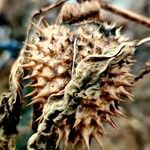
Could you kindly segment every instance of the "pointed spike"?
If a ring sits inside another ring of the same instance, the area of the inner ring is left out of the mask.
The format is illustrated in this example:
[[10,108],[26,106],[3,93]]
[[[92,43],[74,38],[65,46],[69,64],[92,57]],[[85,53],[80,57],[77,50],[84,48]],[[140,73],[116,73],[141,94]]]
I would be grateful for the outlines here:
[[130,87],[134,87],[134,85],[127,81],[124,81],[123,85],[124,83],[124,86]]
[[116,94],[115,90],[111,88],[110,89],[109,91],[108,89],[109,95],[110,93],[109,99],[120,101],[122,101]]
[[45,90],[47,91],[40,91],[36,96],[32,98],[33,100],[39,98],[46,96],[50,96],[48,95],[51,94],[51,91]]
[[81,121],[81,118],[77,118],[73,126],[74,129],[77,125],[79,125]]
[[64,150],[67,150],[68,146],[69,142],[68,144],[69,140],[67,139],[69,139],[70,127],[71,126],[65,126],[64,130],[65,128],[65,135],[64,146]]
[[121,93],[122,93],[127,96],[130,100],[133,100],[133,94],[130,93],[123,88],[125,87],[120,87],[119,89]]
[[45,94],[41,93],[39,93],[34,97],[31,99],[33,100],[46,96],[48,94],[43,93]]
[[126,102],[124,100],[118,97],[116,97],[118,96],[114,94],[109,96],[109,100],[112,100],[122,102]]
[[133,87],[133,84],[132,84],[125,80],[121,81],[122,80],[119,80],[115,82],[115,86],[117,87],[122,86]]
[[[26,43],[26,46],[29,48],[33,49],[37,49],[36,45],[34,44]],[[29,51],[29,50],[28,49],[28,51]]]
[[30,78],[35,78],[39,73],[37,70],[33,72],[32,73],[31,75],[27,75],[27,76],[23,78],[23,80],[32,79]]
[[43,118],[42,114],[41,116],[36,119],[35,122],[41,122]]
[[133,78],[137,76],[128,72],[124,75],[126,75],[126,77],[132,77]]
[[[32,75],[27,75],[27,76],[23,78],[23,80],[27,80],[35,77],[37,75],[34,75],[30,74]],[[27,84],[27,86],[28,86],[28,85]]]
[[23,80],[25,80],[29,79],[29,75],[28,75],[24,77]]
[[42,21],[43,25],[47,28],[49,27],[49,24],[45,18],[43,18]]
[[31,54],[31,51],[27,50],[24,50],[24,53],[29,54]]
[[44,52],[42,53],[47,56],[48,55],[50,55],[50,53],[46,51],[45,51],[42,49],[40,49],[40,52]]
[[23,87],[27,88],[25,87],[30,87],[30,85],[32,85],[34,81],[33,79],[32,81]]
[[57,149],[63,137],[63,131],[59,128],[57,129],[58,139],[57,140],[55,149]]
[[97,128],[101,128],[101,133],[104,133],[104,135],[106,131],[103,126],[103,125],[100,120],[100,118],[95,120],[99,127]]
[[118,129],[118,128],[113,122],[109,120],[105,120],[107,123],[116,129]]
[[33,101],[26,105],[29,106],[30,106],[38,102],[40,102],[44,103],[45,99],[44,102],[42,98],[40,99],[31,100]]
[[81,132],[81,133],[86,144],[88,150],[90,150],[89,140],[91,132],[91,129],[88,127],[85,128],[85,126],[82,131]]
[[45,78],[49,80],[50,80],[54,79],[48,75],[42,74],[43,73],[39,74],[39,77],[41,77]]
[[77,135],[75,138],[75,140],[73,144],[72,143],[73,147],[73,150],[80,149],[81,150],[85,150],[85,143],[83,139],[81,139],[80,135]]
[[33,22],[31,20],[31,25],[33,25],[33,27],[37,30],[45,37],[45,34],[41,28]]
[[125,118],[127,118],[127,116],[120,111],[115,109],[114,114],[121,116]]
[[111,107],[110,108],[110,112],[111,110],[113,114],[112,115],[118,116],[127,117],[118,109],[120,108],[116,108],[115,102],[111,102],[111,104],[109,106],[112,106],[112,110]]
[[25,98],[30,97],[36,94],[38,92],[35,90],[30,93],[24,96]]
[[110,117],[108,117],[105,119],[105,123],[106,122],[116,129],[118,130],[118,127]]
[[25,57],[26,59],[39,63],[43,63],[43,61],[39,59],[32,57]]
[[112,119],[111,117],[110,120],[112,123],[114,128],[118,131],[119,131],[118,126]]
[[19,65],[20,67],[25,68],[32,68],[36,65],[35,64],[34,62],[29,62],[31,63]]
[[96,132],[96,129],[93,133],[93,135],[99,145],[102,150],[104,150],[104,146],[102,140],[102,138],[100,134]]
[[[23,78],[23,80],[27,80],[32,78],[35,77],[31,75],[27,75],[27,76]],[[28,86],[27,84],[25,87]]]
[[73,145],[74,148],[80,140],[80,137],[77,135],[75,138]]
[[32,98],[32,101],[34,101],[34,100],[42,97],[42,96],[38,94]]
[[35,84],[31,84],[30,87],[42,87],[46,84],[45,83],[41,84],[37,83]]

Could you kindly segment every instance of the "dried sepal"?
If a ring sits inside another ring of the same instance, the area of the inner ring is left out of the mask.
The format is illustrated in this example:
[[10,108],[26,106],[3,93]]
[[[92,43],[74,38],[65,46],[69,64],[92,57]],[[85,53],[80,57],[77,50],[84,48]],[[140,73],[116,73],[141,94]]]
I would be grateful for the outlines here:
[[9,85],[9,91],[8,93],[4,93],[0,98],[0,111],[1,109],[0,116],[0,149],[3,150],[14,150],[16,146],[15,143],[15,137],[18,132],[17,130],[17,126],[20,120],[20,114],[22,102],[22,84],[21,84],[24,72],[22,68],[20,68],[19,64],[23,62],[23,58],[21,55],[13,65],[12,69],[11,69]]

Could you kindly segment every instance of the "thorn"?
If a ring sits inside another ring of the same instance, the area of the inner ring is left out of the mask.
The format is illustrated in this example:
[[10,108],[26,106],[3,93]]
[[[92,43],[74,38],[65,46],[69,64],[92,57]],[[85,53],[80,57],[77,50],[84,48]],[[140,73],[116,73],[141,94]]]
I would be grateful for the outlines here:
[[47,79],[50,80],[54,79],[56,77],[53,77],[53,78],[47,75],[41,73],[40,75],[39,73],[39,77],[42,77]]
[[109,119],[105,119],[105,123],[106,122],[117,130],[118,130],[118,126],[116,125],[112,119],[107,120]]
[[[43,64],[37,64],[39,65],[35,66],[34,70],[38,70],[37,71],[39,70],[40,72],[43,67]],[[40,75],[39,73],[38,75]]]
[[133,87],[133,85],[127,81],[123,80],[125,81],[120,82],[122,81],[116,81],[115,86],[117,87],[122,86]]
[[36,77],[38,75],[38,71],[37,70],[35,71],[30,75],[28,75],[22,79],[25,80],[30,79]]
[[48,92],[44,92],[44,93],[41,92],[39,93],[34,97],[31,99],[34,100],[48,95]]
[[119,89],[121,91],[118,91],[122,93],[129,98],[131,100],[133,100],[133,94],[132,94],[125,90],[123,86],[119,87]]
[[96,121],[98,125],[101,129],[101,134],[105,134],[106,132],[105,127],[104,129],[102,122],[101,124],[101,120],[97,119],[96,120]]
[[33,79],[32,81],[23,87],[27,88],[25,87],[30,87],[31,83],[32,85],[34,81]]
[[41,98],[39,99],[31,100],[33,101],[26,105],[28,106],[32,105],[38,102],[40,102],[44,103],[45,101],[46,100]]
[[137,62],[135,61],[137,60],[132,59],[128,59],[127,62],[132,64]]
[[46,83],[41,84],[37,83],[35,84],[31,84],[30,87],[43,87]]
[[70,131],[70,126],[68,125],[64,128],[65,132],[65,136],[64,145],[64,149],[67,150],[69,142],[68,144],[68,142],[69,134],[71,130]]
[[33,62],[28,63],[30,64],[25,64],[19,65],[20,67],[25,68],[31,68],[35,66],[35,63]]
[[46,96],[50,96],[48,95],[52,92],[50,91],[42,91],[40,92],[39,92],[36,96],[32,98],[32,100],[40,98]]
[[95,138],[102,150],[104,150],[104,144],[103,146],[102,138],[100,134],[96,132],[96,129],[93,133],[94,138]]
[[46,38],[45,34],[41,28],[33,22],[31,20],[31,26],[32,24],[34,28],[38,30],[41,34],[44,34],[42,35]]
[[48,55],[50,55],[50,53],[45,51],[42,49],[41,49],[38,51],[43,52],[43,54],[47,56]]
[[118,130],[118,126],[110,117],[110,121],[112,122],[114,128],[118,131],[119,129]]
[[88,150],[90,150],[89,140],[91,133],[92,128],[86,127],[85,129],[85,126],[81,132],[83,138],[86,144]]
[[[22,79],[25,80],[32,78],[32,76],[31,75],[27,75],[27,76]],[[28,85],[27,84],[27,86],[28,86]]]
[[58,148],[59,144],[61,141],[63,137],[63,131],[60,130],[62,129],[58,128],[57,131],[58,136],[58,140],[57,140],[55,149],[57,149]]
[[38,92],[35,90],[30,93],[24,96],[25,98],[30,97],[36,94]]
[[136,76],[132,74],[127,72],[125,75],[127,76],[125,77],[132,77],[132,78]]
[[24,53],[31,54],[31,52],[29,50],[25,50]]
[[42,21],[43,25],[47,28],[49,27],[49,24],[45,18],[43,18]]
[[26,59],[39,63],[43,63],[43,61],[39,59],[32,57],[25,57]]
[[[79,136],[76,136],[75,141],[74,139],[73,147],[77,146],[76,145],[80,140]],[[82,145],[83,145],[83,144],[82,143]]]
[[42,114],[40,117],[39,117],[35,120],[33,121],[36,122],[41,123],[41,122],[43,118]]
[[109,95],[110,93],[109,98],[111,100],[115,100],[119,101],[124,102],[124,100],[120,99],[116,94],[115,90],[111,88],[109,91],[108,89]]
[[[31,75],[27,75],[27,76],[23,78],[23,80],[27,80],[32,78],[35,77]],[[28,86],[28,85],[27,84],[27,86]]]
[[114,113],[115,114],[121,116],[125,118],[127,118],[127,116],[120,111],[119,110],[115,110]]
[[74,124],[73,127],[74,128],[78,125],[80,124],[81,120],[81,118],[79,118],[77,119],[76,120]]
[[[109,96],[109,100],[112,100],[122,102],[126,102],[124,100],[118,97],[114,94]],[[114,95],[115,95],[115,96],[114,97]]]
[[36,49],[37,49],[36,45],[35,44],[31,44],[27,43],[26,44],[27,47],[33,49],[31,50]]

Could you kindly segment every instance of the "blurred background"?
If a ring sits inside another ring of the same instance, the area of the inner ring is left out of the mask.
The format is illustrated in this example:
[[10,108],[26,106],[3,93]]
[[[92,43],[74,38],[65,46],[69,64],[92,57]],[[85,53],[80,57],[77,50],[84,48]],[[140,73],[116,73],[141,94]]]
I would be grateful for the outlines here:
[[[25,40],[26,32],[30,19],[34,12],[43,6],[54,1],[55,0],[0,0],[0,95],[4,92],[8,91],[8,82],[9,74],[11,66],[18,56],[19,52],[23,45],[23,41]],[[109,136],[104,137],[103,141],[105,150],[150,150],[150,75],[146,75],[144,79],[138,81],[133,92],[135,95],[134,101],[123,104],[125,113],[127,115],[127,119],[123,118],[117,119],[118,124],[119,128],[119,132],[109,127],[108,127]],[[133,39],[141,39],[150,36],[150,28],[145,27],[119,17],[105,11],[102,11],[102,15],[107,21],[111,21],[124,26],[122,30],[123,34]],[[32,133],[31,129],[31,120],[30,122],[32,112],[31,108],[26,106],[28,102],[25,102],[21,117],[20,125],[18,126],[19,134],[17,137],[17,150],[26,150],[26,144],[29,137]],[[108,2],[120,7],[122,7],[133,11],[145,16],[150,17],[150,0],[127,0],[123,1],[117,0],[107,0]],[[135,58],[138,60],[132,68],[132,70],[136,75],[143,68],[146,61],[150,61],[150,43],[146,43],[148,44],[141,45],[137,51]],[[95,150],[98,145],[93,142],[92,145],[92,149]],[[55,17],[54,15],[51,17]]]

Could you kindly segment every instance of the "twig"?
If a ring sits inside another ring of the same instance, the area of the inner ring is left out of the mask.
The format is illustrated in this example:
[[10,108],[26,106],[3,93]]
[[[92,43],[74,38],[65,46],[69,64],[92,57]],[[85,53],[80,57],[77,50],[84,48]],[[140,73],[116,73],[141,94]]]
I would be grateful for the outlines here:
[[146,63],[148,64],[146,65],[144,70],[142,70],[138,76],[136,76],[134,80],[135,82],[142,78],[149,73],[150,73],[150,63]]
[[101,7],[101,8],[114,13],[115,14],[119,15],[125,18],[140,24],[145,26],[150,27],[150,19],[141,15],[135,13],[126,9],[117,7],[117,6],[112,5],[107,3],[103,1],[100,1]]

